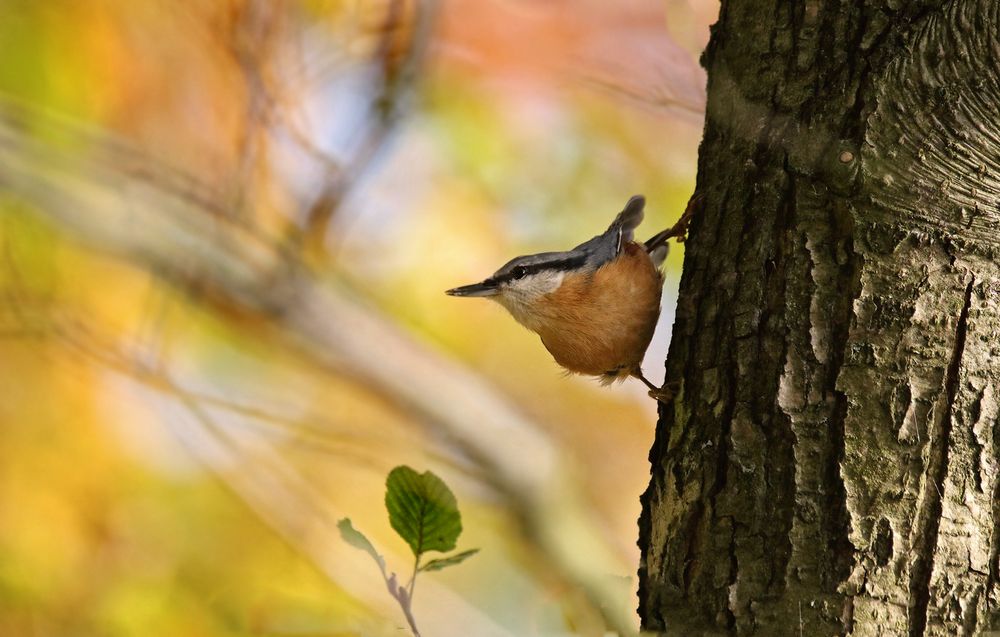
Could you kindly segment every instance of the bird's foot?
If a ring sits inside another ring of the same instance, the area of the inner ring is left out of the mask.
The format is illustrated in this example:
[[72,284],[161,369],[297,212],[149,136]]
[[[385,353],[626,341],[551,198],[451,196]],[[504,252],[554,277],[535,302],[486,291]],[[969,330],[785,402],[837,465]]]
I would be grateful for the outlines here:
[[646,385],[649,390],[648,395],[660,402],[666,404],[670,403],[678,390],[680,385],[680,381],[665,382],[661,387],[657,387],[644,376],[641,371],[637,369],[632,372],[632,376],[636,377]]
[[679,387],[679,381],[673,381],[675,382],[665,383],[661,388],[652,388],[648,393],[649,396],[664,404],[669,404],[674,398]]
[[675,236],[678,243],[683,243],[687,238],[688,228],[692,218],[701,207],[704,201],[704,194],[693,194],[689,200],[684,213],[672,229],[672,236]]

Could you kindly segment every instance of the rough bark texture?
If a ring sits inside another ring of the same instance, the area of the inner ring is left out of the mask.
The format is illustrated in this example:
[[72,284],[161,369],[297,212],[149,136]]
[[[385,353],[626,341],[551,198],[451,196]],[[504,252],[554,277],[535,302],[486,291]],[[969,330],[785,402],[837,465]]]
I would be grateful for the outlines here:
[[802,1],[724,0],[704,62],[709,76],[707,121],[700,156],[698,189],[705,203],[690,232],[666,377],[681,387],[674,402],[662,407],[640,522],[640,614],[645,628],[671,635],[901,635],[977,635],[1000,629],[1000,419],[1000,270],[995,260],[1000,247],[1000,7],[998,0],[842,0]]

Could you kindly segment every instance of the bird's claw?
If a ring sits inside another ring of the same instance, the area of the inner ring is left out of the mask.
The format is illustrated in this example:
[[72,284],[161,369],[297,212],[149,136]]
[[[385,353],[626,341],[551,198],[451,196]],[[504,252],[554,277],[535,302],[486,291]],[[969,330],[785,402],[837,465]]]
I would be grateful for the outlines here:
[[675,396],[680,382],[674,381],[675,382],[666,383],[661,387],[657,389],[651,389],[648,393],[649,396],[664,404],[669,404]]

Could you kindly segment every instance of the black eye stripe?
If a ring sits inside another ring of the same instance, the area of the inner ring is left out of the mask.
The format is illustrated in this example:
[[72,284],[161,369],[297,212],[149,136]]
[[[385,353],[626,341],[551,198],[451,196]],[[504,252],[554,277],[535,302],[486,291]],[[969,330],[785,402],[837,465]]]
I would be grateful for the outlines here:
[[491,277],[491,280],[498,282],[504,282],[517,280],[529,275],[536,274],[543,271],[568,271],[578,268],[584,264],[586,257],[580,256],[573,257],[539,263],[518,265],[511,268],[508,272]]

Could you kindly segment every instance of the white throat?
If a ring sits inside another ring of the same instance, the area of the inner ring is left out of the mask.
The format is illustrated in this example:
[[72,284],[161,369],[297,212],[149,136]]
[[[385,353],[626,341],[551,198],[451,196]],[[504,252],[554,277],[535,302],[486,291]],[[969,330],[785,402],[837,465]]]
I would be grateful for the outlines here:
[[498,295],[491,297],[504,306],[517,321],[526,327],[536,331],[540,320],[536,306],[537,301],[543,296],[556,290],[561,286],[565,273],[561,271],[547,270],[512,281],[503,285]]

